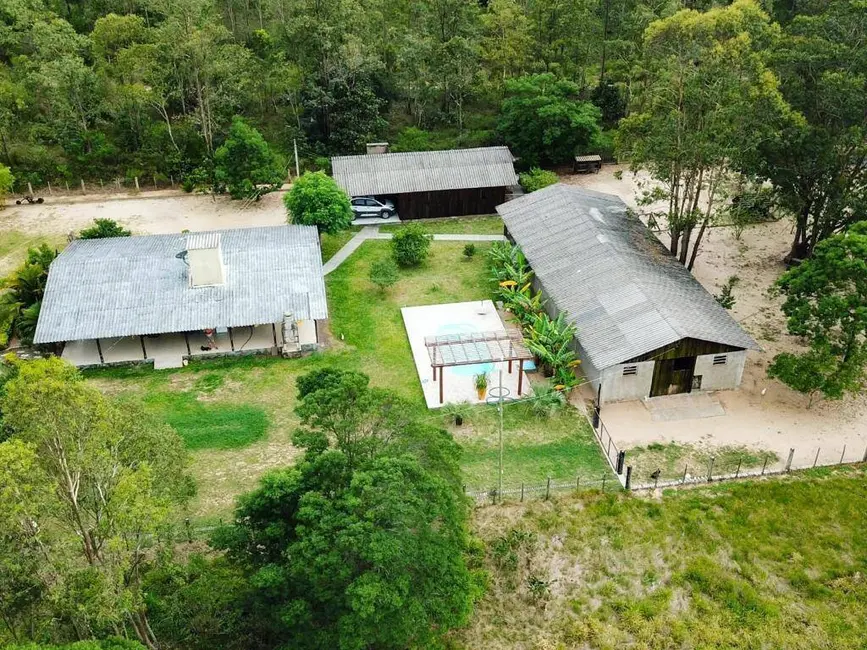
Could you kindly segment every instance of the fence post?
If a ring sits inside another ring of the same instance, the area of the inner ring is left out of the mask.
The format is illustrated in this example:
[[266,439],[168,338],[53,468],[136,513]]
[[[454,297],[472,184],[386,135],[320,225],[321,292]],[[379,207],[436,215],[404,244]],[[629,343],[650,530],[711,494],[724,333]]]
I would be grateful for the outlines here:
[[68,181],[65,181],[65,183],[66,191],[69,192],[69,185]]
[[764,459],[764,461],[761,473],[762,477],[764,475],[768,461],[768,456],[766,455]]
[[524,498],[524,482],[521,483],[521,488],[520,501],[523,502]]
[[104,189],[104,184],[103,179],[100,178],[100,185],[101,189]]
[[607,475],[603,475],[602,480],[602,488],[603,494],[605,491],[606,481]]
[[865,448],[865,452],[863,457],[861,461],[867,463],[867,448]]
[[683,474],[682,480],[682,484],[685,484],[688,472],[688,463],[685,467]]
[[157,183],[156,174],[153,175],[153,181],[155,191],[157,189],[158,189]]
[[741,470],[742,459],[739,459],[738,465],[737,467],[735,479],[739,477],[740,468]]
[[173,175],[170,175],[170,183],[172,188],[174,188],[174,182]]
[[187,533],[188,542],[192,544],[192,537],[191,533],[190,520],[189,518],[185,518],[185,526]]
[[139,182],[138,177],[136,176],[134,177],[135,183],[136,191],[140,191]]
[[121,188],[121,182],[120,178],[115,177],[115,182],[117,190],[120,190]]
[[33,196],[33,190],[31,182],[29,182],[27,183],[28,187],[28,191],[29,195]]
[[632,466],[627,466],[626,470],[625,487],[626,490],[630,490],[631,488]]
[[622,475],[625,462],[625,451],[619,451],[618,454],[616,466],[616,471],[618,475]]
[[817,464],[819,455],[820,453],[821,447],[819,447],[818,449],[817,447],[816,457],[815,455],[813,466],[815,468]]
[[654,479],[654,489],[655,491],[658,487],[659,473],[657,473]]
[[607,450],[607,452],[606,452],[609,459],[610,461],[610,452],[612,440],[610,434],[608,434],[609,438]]
[[50,195],[52,194],[52,190],[51,186],[50,181],[47,182],[49,196]]
[[707,480],[708,482],[712,482],[712,473],[715,461],[715,457],[711,455],[709,466]]
[[83,179],[80,179],[81,186],[82,190],[82,192],[86,192],[86,190],[85,183]]
[[791,470],[791,466],[793,458],[794,452],[794,448],[790,448],[790,450],[787,461],[785,469],[786,473],[789,473]]
[[580,473],[576,478],[576,491],[580,489]]
[[843,464],[845,454],[847,446],[845,443],[843,449],[841,456],[839,465],[840,464]]
[[546,500],[548,500],[550,496],[551,478],[550,476],[547,477],[546,494]]

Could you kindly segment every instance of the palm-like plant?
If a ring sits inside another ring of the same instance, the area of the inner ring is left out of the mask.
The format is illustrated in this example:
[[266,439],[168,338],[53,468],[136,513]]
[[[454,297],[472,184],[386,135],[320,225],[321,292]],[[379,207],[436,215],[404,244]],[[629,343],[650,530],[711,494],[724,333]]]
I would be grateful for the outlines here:
[[0,321],[6,329],[7,341],[10,334],[17,334],[24,343],[30,343],[34,334],[42,299],[45,291],[49,266],[56,256],[56,252],[44,244],[37,248],[29,249],[26,262],[7,280],[6,290],[0,297]]
[[559,368],[568,368],[575,359],[575,352],[570,348],[576,332],[575,327],[566,321],[562,313],[552,320],[546,313],[542,312],[531,318],[525,327],[528,349],[536,356],[539,361],[544,374],[549,376]]

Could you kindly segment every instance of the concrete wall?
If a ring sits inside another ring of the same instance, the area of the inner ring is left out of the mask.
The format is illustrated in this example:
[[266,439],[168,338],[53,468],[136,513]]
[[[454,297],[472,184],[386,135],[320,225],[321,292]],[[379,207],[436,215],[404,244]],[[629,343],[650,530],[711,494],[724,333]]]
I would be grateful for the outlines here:
[[[746,351],[738,351],[721,354],[697,355],[694,376],[702,376],[700,391],[705,391],[737,388],[741,383],[746,357]],[[726,364],[713,365],[713,358],[720,356],[726,356]]]
[[[624,364],[610,367],[599,373],[602,385],[601,396],[603,404],[607,402],[640,399],[647,397],[650,392],[655,362],[650,361],[629,364]],[[623,376],[624,369],[628,366],[637,366],[636,374]]]
[[314,320],[309,320],[305,321],[297,321],[299,340],[302,350],[306,350],[315,348],[318,342],[317,337],[316,324]]

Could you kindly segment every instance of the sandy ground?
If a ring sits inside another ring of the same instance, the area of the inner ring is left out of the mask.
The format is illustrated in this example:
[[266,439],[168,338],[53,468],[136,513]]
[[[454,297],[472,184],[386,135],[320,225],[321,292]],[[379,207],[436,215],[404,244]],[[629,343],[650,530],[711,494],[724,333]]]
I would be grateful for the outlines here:
[[[766,369],[776,353],[803,349],[798,340],[785,334],[785,320],[779,309],[782,300],[768,296],[768,290],[785,269],[781,261],[788,250],[792,235],[791,222],[785,220],[746,228],[738,241],[731,228],[712,228],[705,237],[694,271],[696,277],[714,295],[731,275],[740,278],[734,290],[736,302],[731,314],[755,339],[764,350],[749,353],[741,390],[716,392],[726,412],[725,416],[667,422],[653,422],[644,404],[638,401],[606,405],[602,418],[618,444],[624,448],[674,440],[683,444],[738,445],[775,451],[784,463],[791,448],[795,449],[793,466],[813,465],[818,451],[818,464],[839,463],[845,445],[845,459],[851,461],[863,459],[867,445],[867,398],[864,394],[839,401],[824,401],[817,398],[811,408],[807,408],[808,398],[767,377]],[[613,173],[623,167],[607,166],[599,174],[564,176],[563,181],[596,190],[616,194],[635,208],[636,180],[625,170],[621,181]]]

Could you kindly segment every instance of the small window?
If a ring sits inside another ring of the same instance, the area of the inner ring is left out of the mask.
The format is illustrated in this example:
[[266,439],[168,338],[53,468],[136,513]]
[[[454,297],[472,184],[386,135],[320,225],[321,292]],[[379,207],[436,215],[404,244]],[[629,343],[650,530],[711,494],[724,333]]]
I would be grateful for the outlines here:
[[623,376],[633,376],[637,375],[638,367],[637,365],[628,365],[623,367]]
[[714,355],[712,365],[715,366],[722,365],[726,365],[727,361],[727,355]]

